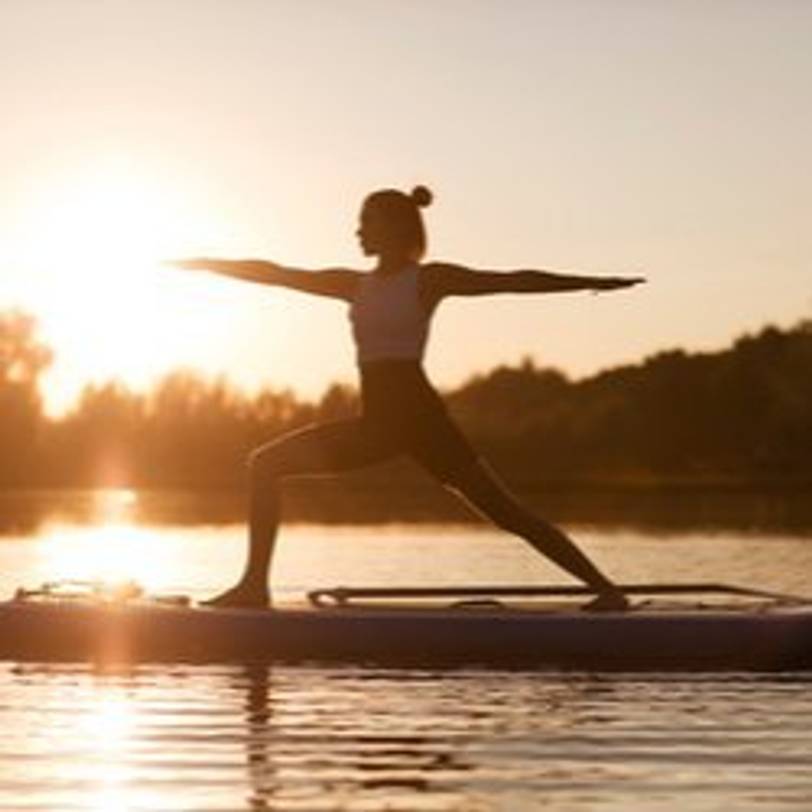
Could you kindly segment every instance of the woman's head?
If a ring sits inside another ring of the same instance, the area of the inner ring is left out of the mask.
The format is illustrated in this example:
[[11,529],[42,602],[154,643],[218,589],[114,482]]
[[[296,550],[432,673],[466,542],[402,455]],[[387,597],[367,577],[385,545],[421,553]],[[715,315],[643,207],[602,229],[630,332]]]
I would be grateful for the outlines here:
[[365,199],[361,211],[359,228],[357,233],[364,253],[368,255],[416,261],[422,258],[426,250],[426,234],[420,209],[430,205],[433,195],[425,186],[416,186],[409,195],[394,189],[385,189],[374,192]]

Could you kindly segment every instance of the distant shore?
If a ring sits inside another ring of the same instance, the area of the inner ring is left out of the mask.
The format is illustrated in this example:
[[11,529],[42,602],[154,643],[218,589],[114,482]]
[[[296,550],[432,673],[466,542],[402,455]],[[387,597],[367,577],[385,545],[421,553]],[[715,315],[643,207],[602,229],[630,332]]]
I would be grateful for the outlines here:
[[[720,530],[812,536],[812,485],[791,488],[722,483],[715,487],[697,483],[619,485],[592,483],[550,485],[540,489],[514,489],[523,502],[548,520],[574,526],[644,529],[662,534]],[[242,524],[247,514],[245,489],[144,489],[30,488],[0,490],[0,536],[34,532],[47,525],[138,523],[160,525],[199,523],[215,525]],[[344,479],[286,482],[283,487],[283,522],[355,525],[400,523],[473,524],[483,520],[454,496],[428,480],[405,489]]]
[[[598,492],[624,494],[624,499],[702,499],[705,493],[809,494],[812,481],[812,321],[804,321],[789,330],[767,327],[757,334],[742,336],[726,349],[711,353],[663,352],[634,364],[611,369],[578,381],[554,369],[537,367],[531,358],[478,375],[443,396],[449,411],[475,448],[513,489],[539,504]],[[38,386],[40,376],[53,354],[39,343],[32,318],[0,313],[0,327],[10,336],[8,357],[0,358],[0,488],[126,487],[160,490],[212,491],[245,488],[250,450],[301,426],[354,417],[362,408],[356,388],[332,384],[317,402],[304,402],[287,390],[265,390],[249,396],[224,379],[208,380],[191,371],[173,371],[144,393],[132,392],[117,381],[87,385],[74,409],[57,420],[44,414]],[[465,516],[409,462],[393,461],[384,468],[347,474],[337,483],[308,485],[304,497],[290,496],[293,513],[324,515],[327,503],[352,515],[415,514]]]

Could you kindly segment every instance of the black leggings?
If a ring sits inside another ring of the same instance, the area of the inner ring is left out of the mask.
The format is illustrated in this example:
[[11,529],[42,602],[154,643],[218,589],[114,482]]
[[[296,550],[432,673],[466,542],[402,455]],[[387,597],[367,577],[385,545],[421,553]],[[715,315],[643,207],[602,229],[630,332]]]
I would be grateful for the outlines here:
[[290,476],[308,476],[330,474],[383,462],[397,455],[408,454],[457,494],[474,510],[498,526],[525,539],[537,551],[600,592],[613,586],[559,529],[533,514],[519,503],[475,453],[447,413],[441,401],[416,362],[387,362],[361,367],[363,411],[359,417],[310,426],[288,434],[256,450],[252,459],[252,495],[250,549],[245,575],[238,586],[223,597],[237,600],[245,587],[252,596],[258,582],[260,598],[264,593],[273,545],[279,521],[278,480]]
[[408,455],[442,482],[453,485],[461,472],[470,468],[477,460],[478,456],[449,415],[442,401],[427,379],[419,364],[411,361],[385,361],[361,366],[362,413],[357,417],[308,426],[265,446],[266,451],[283,444],[318,446],[324,472],[337,472],[359,468],[383,462],[400,455]]

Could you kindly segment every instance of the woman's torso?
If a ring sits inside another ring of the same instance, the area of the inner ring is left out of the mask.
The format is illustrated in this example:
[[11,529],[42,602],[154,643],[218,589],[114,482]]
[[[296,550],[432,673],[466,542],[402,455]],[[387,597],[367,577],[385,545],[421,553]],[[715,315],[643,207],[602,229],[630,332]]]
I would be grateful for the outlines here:
[[358,364],[363,369],[364,365],[392,360],[422,363],[428,338],[433,307],[427,300],[421,285],[421,267],[417,264],[411,264],[393,272],[373,272],[363,275],[359,280],[349,311]]
[[452,482],[459,472],[476,462],[476,454],[450,418],[441,398],[424,373],[422,363],[432,314],[437,302],[430,279],[419,265],[411,265],[390,274],[371,273],[360,279],[350,310],[360,372],[362,411],[360,424],[364,436],[377,447],[408,453],[442,480]]

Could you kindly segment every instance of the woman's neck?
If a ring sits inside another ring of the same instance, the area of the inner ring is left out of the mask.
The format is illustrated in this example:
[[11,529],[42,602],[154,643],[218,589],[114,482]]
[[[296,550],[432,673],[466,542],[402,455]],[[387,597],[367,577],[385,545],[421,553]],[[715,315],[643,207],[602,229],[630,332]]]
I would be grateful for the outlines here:
[[374,270],[376,273],[385,274],[396,273],[414,264],[414,262],[411,258],[400,256],[395,257],[381,257],[378,262]]

